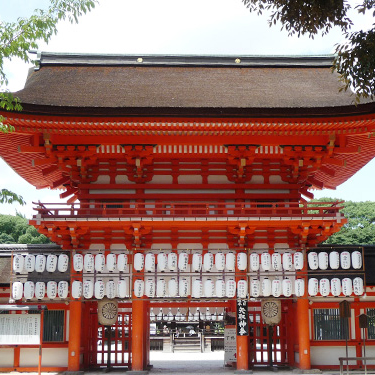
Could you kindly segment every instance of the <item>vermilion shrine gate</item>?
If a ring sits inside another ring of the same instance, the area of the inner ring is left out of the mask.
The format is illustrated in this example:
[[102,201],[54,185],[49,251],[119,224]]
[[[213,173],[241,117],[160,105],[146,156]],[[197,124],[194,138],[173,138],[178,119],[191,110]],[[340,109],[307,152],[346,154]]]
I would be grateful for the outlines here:
[[[97,337],[97,301],[105,297],[117,302],[121,318],[116,322],[116,340],[122,340],[122,353],[128,350],[129,356],[118,362],[139,372],[149,365],[149,333],[150,311],[157,313],[160,308],[178,309],[186,314],[199,308],[236,313],[236,301],[246,301],[248,334],[237,333],[237,369],[248,369],[255,361],[257,349],[251,337],[261,333],[260,302],[272,297],[281,302],[282,319],[278,331],[280,362],[303,369],[331,367],[332,354],[325,359],[321,351],[343,345],[337,337],[327,341],[314,334],[315,318],[335,310],[343,297],[352,301],[353,316],[362,309],[373,309],[372,292],[364,283],[362,263],[356,268],[353,248],[349,253],[353,263],[346,272],[341,259],[336,272],[332,262],[322,265],[329,252],[314,249],[317,245],[339,230],[346,220],[340,212],[341,202],[313,203],[311,189],[334,188],[348,179],[375,156],[375,127],[374,102],[354,106],[351,93],[340,93],[337,76],[331,73],[331,57],[267,57],[129,56],[62,54],[42,53],[36,68],[30,72],[24,89],[16,94],[22,101],[23,112],[1,112],[7,124],[14,126],[15,132],[1,135],[0,154],[13,169],[37,188],[60,188],[66,203],[36,203],[36,216],[29,222],[63,249],[57,255],[68,255],[70,266],[54,278],[52,271],[48,280],[29,281],[35,270],[14,270],[13,284],[22,289],[16,304],[38,304],[42,300],[53,310],[65,310],[66,332],[61,344],[43,344],[44,349],[66,350],[66,361],[59,368],[74,372],[96,363],[96,351],[88,343],[104,339],[104,331]],[[351,344],[357,357],[362,354],[360,329],[353,318]],[[9,368],[21,369],[20,347],[13,353],[15,360]],[[28,254],[21,251],[12,255],[26,261]],[[57,260],[44,254],[48,268]],[[313,276],[315,254],[320,277]],[[332,280],[339,273],[339,292]],[[317,284],[323,277],[328,280],[328,293],[324,282]],[[348,256],[340,249],[334,256]],[[348,272],[354,275],[345,284]],[[9,299],[8,289],[1,296]],[[57,368],[46,364],[44,370]]]

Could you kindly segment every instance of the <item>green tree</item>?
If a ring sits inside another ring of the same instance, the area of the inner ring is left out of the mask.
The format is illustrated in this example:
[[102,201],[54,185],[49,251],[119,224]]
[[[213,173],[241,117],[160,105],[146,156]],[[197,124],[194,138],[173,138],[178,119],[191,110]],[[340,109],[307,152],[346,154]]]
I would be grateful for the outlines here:
[[[79,17],[94,8],[98,0],[51,0],[50,5],[47,10],[37,9],[33,12],[35,13],[28,18],[18,18],[16,22],[0,22],[0,87],[4,89],[0,94],[0,108],[7,110],[13,110],[20,111],[22,106],[19,100],[11,94],[7,88],[8,82],[4,69],[4,63],[6,59],[19,58],[28,63],[32,61],[28,53],[31,49],[38,49],[38,41],[43,41],[48,42],[52,36],[57,33],[57,25],[60,20],[67,20],[73,23],[77,23]],[[10,203],[17,202],[23,205],[25,203],[22,197],[6,189],[0,189],[0,203]],[[4,118],[0,115],[0,132],[8,133],[14,130],[12,126],[4,122]]]
[[[349,0],[241,0],[251,12],[257,12],[261,14],[265,11],[270,11],[269,26],[279,23],[290,35],[297,34],[298,36],[306,34],[313,38],[318,33],[326,34],[333,26],[340,27],[347,42],[336,45],[336,56],[334,62],[334,67],[337,71],[343,84],[343,90],[353,87],[356,93],[356,103],[360,102],[360,98],[375,97],[375,23],[370,30],[351,31],[353,23],[348,15],[353,6]],[[371,11],[375,17],[375,0],[361,0],[360,4],[354,7],[361,15]]]
[[32,244],[36,244],[49,243],[50,241],[46,236],[39,234],[35,227],[28,225],[27,219],[19,215],[15,216],[9,215],[0,215],[0,243],[4,244],[7,243]]
[[[342,212],[348,221],[341,229],[341,230],[330,237],[323,243],[327,244],[356,245],[375,244],[375,202],[370,201],[360,202],[346,201]],[[323,198],[315,201],[324,202],[330,200],[329,198]]]

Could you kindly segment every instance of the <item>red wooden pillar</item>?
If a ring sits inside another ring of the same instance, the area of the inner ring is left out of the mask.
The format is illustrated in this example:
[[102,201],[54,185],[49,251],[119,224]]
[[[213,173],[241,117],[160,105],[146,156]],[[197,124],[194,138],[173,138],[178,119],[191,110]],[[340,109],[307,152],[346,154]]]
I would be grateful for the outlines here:
[[298,334],[299,356],[299,368],[305,370],[311,369],[310,350],[310,341],[309,318],[309,302],[307,298],[299,298],[297,301],[297,313],[296,320],[298,328]]
[[132,361],[132,371],[143,371],[145,367],[144,366],[145,360],[144,356],[145,352],[145,330],[150,328],[146,327],[145,316],[145,309],[146,301],[142,299],[134,299],[132,303]]
[[70,301],[69,330],[68,356],[68,371],[80,371],[80,359],[81,337],[81,301]]

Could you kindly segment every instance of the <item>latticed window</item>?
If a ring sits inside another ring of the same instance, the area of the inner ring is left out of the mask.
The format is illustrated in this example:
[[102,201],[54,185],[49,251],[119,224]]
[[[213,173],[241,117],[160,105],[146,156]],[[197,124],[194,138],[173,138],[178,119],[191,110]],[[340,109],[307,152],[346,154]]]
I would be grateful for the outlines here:
[[[43,327],[43,342],[64,342],[64,333],[65,311],[63,310],[44,310]],[[29,311],[28,314],[40,314],[40,311]]]
[[375,339],[375,308],[369,308],[367,309],[368,321],[368,339]]
[[339,309],[313,309],[314,329],[314,340],[342,340],[349,337],[350,334],[349,329],[349,323],[347,318],[340,318]]

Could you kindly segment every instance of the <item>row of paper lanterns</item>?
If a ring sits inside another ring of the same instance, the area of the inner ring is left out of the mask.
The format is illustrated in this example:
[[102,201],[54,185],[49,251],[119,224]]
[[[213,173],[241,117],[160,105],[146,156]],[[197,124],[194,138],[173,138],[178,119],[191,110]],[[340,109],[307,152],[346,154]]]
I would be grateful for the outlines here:
[[[286,278],[281,280],[277,279],[271,280],[266,277],[261,280],[255,279],[250,280],[250,293],[249,293],[247,280],[240,280],[236,283],[235,279],[229,279],[225,281],[222,278],[215,281],[211,279],[207,279],[203,281],[199,279],[192,280],[191,287],[191,298],[233,298],[237,295],[238,298],[245,298],[249,295],[252,297],[268,296],[279,297],[282,295],[289,298],[293,292],[293,283],[291,279]],[[84,281],[74,280],[72,283],[71,294],[72,298],[101,299],[106,296],[109,298],[125,298],[129,297],[129,283],[127,279],[110,280],[106,281],[85,279]],[[154,279],[136,279],[134,282],[134,295],[139,298],[146,296],[150,298],[179,297],[185,298],[189,296],[190,285],[188,279],[182,277],[178,282],[174,277],[167,281],[163,278],[159,278],[156,283]],[[67,281],[49,281],[46,283],[28,281],[24,283],[15,281],[12,285],[12,295],[13,299],[18,300],[24,298],[28,300],[33,298],[42,299],[46,297],[50,299],[60,298],[63,299],[68,297],[69,285]],[[305,291],[304,279],[296,279],[294,282],[294,294],[298,297],[303,296]]]
[[328,253],[323,251],[318,253],[313,251],[308,253],[308,264],[310,270],[318,270],[316,269],[326,270],[329,268],[335,270],[340,268],[346,270],[351,268],[358,269],[362,269],[362,253],[359,251],[353,251],[352,253],[345,251],[338,253],[337,251],[333,251]]
[[[236,262],[238,270],[242,271],[246,271],[248,267],[247,253],[243,252],[236,254],[232,252],[225,253],[221,252],[215,253],[208,252],[203,255],[199,252],[192,255],[191,272],[199,272],[202,270],[206,272],[212,271],[215,265],[217,271],[223,271],[234,272],[236,268]],[[134,267],[135,271],[155,272],[156,268],[159,272],[174,271],[187,271],[189,264],[189,254],[185,252],[179,254],[171,252],[172,253],[161,253],[157,254],[151,253],[134,253]],[[117,254],[112,253],[105,255],[101,253],[94,255],[90,253],[84,255],[76,253],[73,257],[73,269],[77,272],[102,272],[106,269],[110,272],[118,271],[125,272],[128,265],[128,254]],[[269,254],[267,251],[261,254],[255,253],[250,254],[249,259],[250,271],[257,271],[261,269],[265,271],[273,270],[278,271],[289,271],[293,270],[293,265],[295,270],[301,270],[304,264],[302,252],[297,252],[293,255],[288,252],[282,254],[278,253]]]
[[47,254],[49,255],[37,254],[39,255],[28,254],[24,256],[20,254],[14,254],[13,257],[13,272],[17,273],[28,272],[36,272],[41,273],[45,271],[53,273],[57,270],[63,273],[67,271],[69,266],[69,256],[66,254]]
[[319,292],[321,296],[329,296],[330,294],[337,297],[342,294],[345,296],[349,296],[353,295],[360,296],[364,294],[364,283],[362,277],[355,277],[353,280],[349,278],[344,278],[341,280],[338,278],[333,278],[330,280],[326,278],[323,278],[319,280],[315,278],[309,278],[308,285],[308,292],[309,296],[317,296]]
[[164,313],[161,307],[156,315],[152,307],[150,310],[150,321],[181,321],[181,322],[185,321],[196,322],[201,320],[210,321],[224,321],[224,312],[218,313],[217,308],[215,312],[212,314],[208,306],[205,312],[201,312],[199,306],[193,315],[190,309],[187,315],[181,313],[179,307],[175,315],[172,312],[171,308],[169,308],[168,312]]

